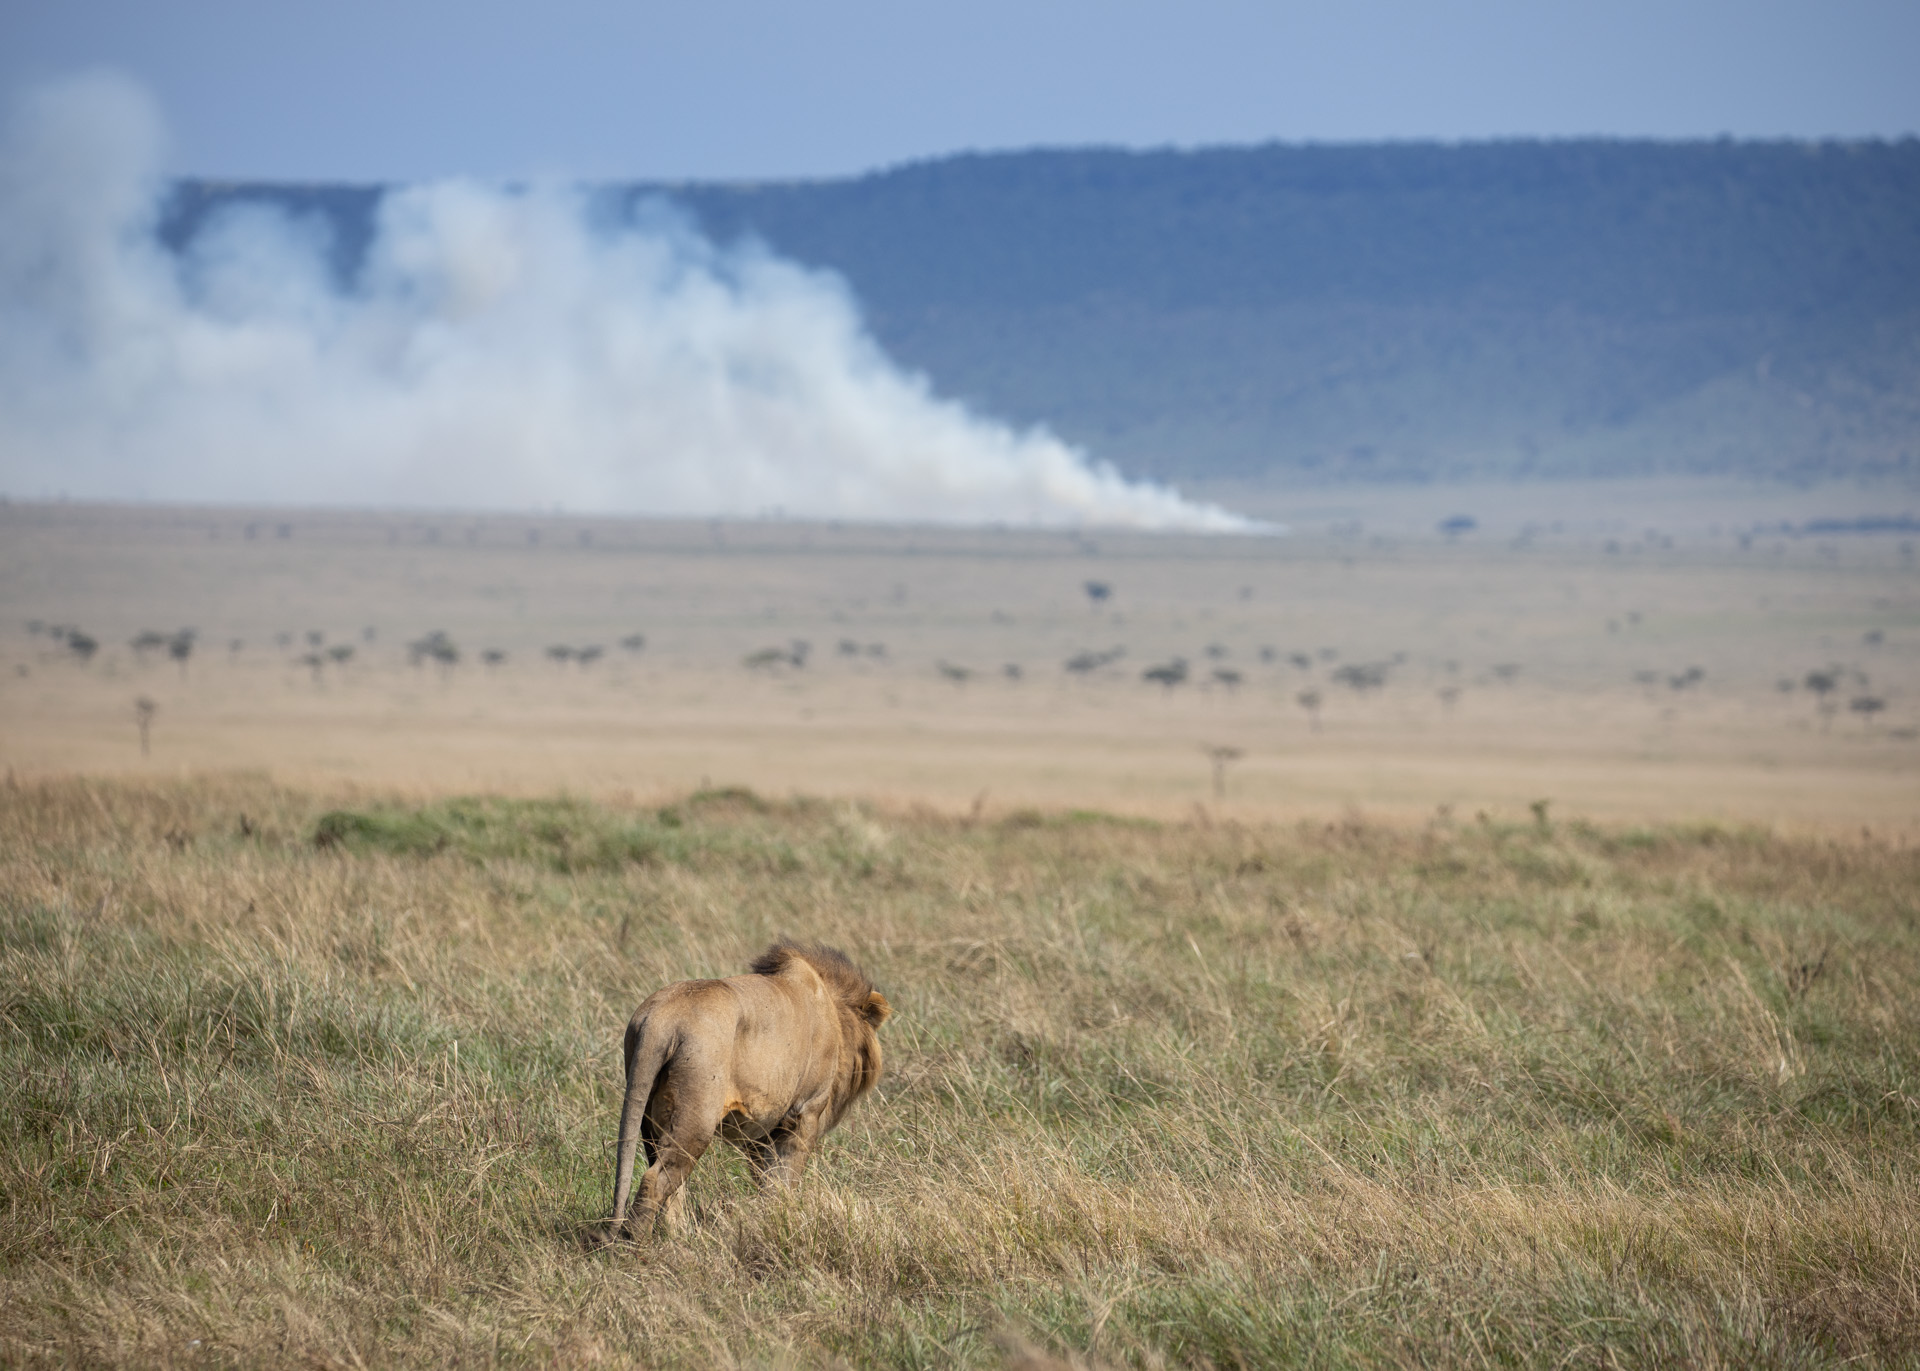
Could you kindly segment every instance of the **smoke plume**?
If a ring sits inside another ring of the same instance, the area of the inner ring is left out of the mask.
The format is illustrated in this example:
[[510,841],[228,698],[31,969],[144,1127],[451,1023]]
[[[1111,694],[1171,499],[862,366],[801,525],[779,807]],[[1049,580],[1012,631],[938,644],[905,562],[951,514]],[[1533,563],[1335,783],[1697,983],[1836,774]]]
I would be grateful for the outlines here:
[[725,515],[1245,530],[1249,523],[1156,486],[1130,482],[1043,431],[1016,431],[940,398],[881,354],[838,280],[752,248],[720,250],[661,207],[612,213],[606,200],[564,185],[514,190],[454,180],[390,191],[379,204],[373,240],[350,284],[330,272],[326,225],[255,204],[221,210],[176,252],[158,239],[164,130],[144,93],[118,76],[93,75],[43,88],[19,102],[0,138],[0,488],[15,496],[613,511],[663,515]]

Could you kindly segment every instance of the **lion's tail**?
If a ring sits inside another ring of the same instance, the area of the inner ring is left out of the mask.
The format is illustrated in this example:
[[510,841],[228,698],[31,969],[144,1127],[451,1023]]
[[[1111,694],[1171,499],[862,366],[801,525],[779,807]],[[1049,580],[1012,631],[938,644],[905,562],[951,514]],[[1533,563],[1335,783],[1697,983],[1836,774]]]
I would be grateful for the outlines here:
[[647,1020],[637,1020],[628,1026],[624,1043],[626,1089],[618,1137],[612,1226],[617,1233],[624,1227],[633,1179],[635,1155],[640,1139],[645,1111],[654,1083],[671,1053],[671,1035],[657,1030],[649,1034]]

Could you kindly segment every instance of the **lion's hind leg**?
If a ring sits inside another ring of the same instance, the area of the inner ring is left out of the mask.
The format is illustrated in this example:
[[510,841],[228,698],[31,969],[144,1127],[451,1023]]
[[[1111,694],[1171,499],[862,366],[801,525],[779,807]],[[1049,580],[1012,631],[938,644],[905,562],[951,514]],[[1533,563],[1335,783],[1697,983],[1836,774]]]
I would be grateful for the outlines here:
[[659,1157],[647,1170],[639,1182],[630,1231],[630,1236],[641,1236],[651,1231],[657,1217],[664,1212],[669,1230],[677,1230],[684,1225],[687,1204],[684,1183],[711,1139],[708,1137],[677,1139],[671,1136],[663,1140]]
[[651,1231],[658,1216],[665,1210],[669,1228],[678,1228],[684,1222],[686,1203],[683,1187],[687,1176],[711,1143],[719,1127],[720,1117],[676,1097],[678,1093],[669,1089],[656,1094],[658,1109],[650,1108],[642,1132],[649,1164],[638,1182],[630,1234],[639,1237]]
[[[666,1194],[659,1206],[660,1220],[670,1234],[684,1231],[688,1225],[687,1215],[689,1206],[688,1193],[684,1183],[686,1174],[691,1172],[693,1161],[687,1162],[679,1185]],[[650,1135],[643,1133],[647,1140],[648,1174],[653,1172],[664,1151],[664,1132],[649,1119]],[[642,1183],[644,1195],[645,1179],[643,1175]]]

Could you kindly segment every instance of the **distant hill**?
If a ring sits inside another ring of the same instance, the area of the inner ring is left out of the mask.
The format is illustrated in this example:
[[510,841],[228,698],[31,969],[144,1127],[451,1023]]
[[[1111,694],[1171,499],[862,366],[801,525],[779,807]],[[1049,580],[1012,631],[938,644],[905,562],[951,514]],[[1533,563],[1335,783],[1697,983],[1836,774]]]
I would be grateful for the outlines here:
[[[841,181],[624,186],[615,194],[675,199],[721,241],[757,236],[785,255],[837,271],[852,285],[884,347],[946,392],[1014,421],[1042,423],[1135,474],[1285,481],[1689,472],[1776,476],[1920,475],[1920,140],[1892,144],[1592,141],[1260,147],[1186,152],[1054,151],[956,156]],[[227,200],[264,197],[327,214],[338,226],[342,271],[351,272],[377,192],[369,188],[182,184],[169,227],[177,237]]]

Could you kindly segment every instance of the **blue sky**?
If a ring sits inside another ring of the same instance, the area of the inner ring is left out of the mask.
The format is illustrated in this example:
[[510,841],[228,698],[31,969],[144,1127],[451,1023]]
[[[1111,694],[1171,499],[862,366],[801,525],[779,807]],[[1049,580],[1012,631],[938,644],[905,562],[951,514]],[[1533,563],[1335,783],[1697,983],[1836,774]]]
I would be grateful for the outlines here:
[[636,0],[333,0],[325,5],[246,0],[0,0],[0,93],[86,67],[114,67],[155,94],[172,128],[171,169],[184,173],[311,179],[412,179],[445,175],[736,178],[837,175],[960,150],[1096,143],[1147,146],[1290,140],[1530,136],[1901,136],[1920,132],[1920,4],[1912,0],[1613,0],[1605,4],[1525,0],[1344,0],[1322,4],[1017,0],[932,4],[906,0],[714,0],[669,6]]

